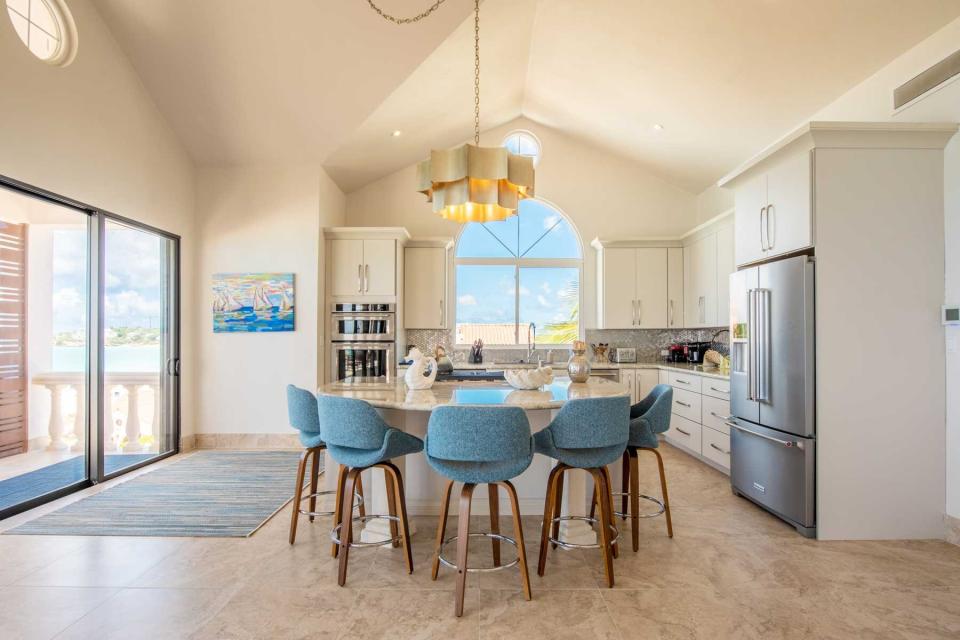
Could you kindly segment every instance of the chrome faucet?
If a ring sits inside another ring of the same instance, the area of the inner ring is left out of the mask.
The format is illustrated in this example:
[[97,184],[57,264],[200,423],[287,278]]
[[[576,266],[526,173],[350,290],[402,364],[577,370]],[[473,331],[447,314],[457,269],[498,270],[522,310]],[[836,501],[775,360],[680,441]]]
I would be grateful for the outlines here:
[[[530,362],[532,357],[536,351],[536,323],[530,322],[528,326],[527,339],[527,352],[526,359],[528,363]],[[531,332],[532,334],[532,341],[531,338]]]

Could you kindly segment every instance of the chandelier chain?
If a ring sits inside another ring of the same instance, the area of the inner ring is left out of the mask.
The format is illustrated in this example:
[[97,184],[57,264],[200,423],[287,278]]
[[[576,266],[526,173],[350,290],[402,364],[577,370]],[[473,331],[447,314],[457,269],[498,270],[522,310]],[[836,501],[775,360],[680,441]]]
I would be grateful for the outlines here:
[[398,25],[415,23],[429,16],[441,6],[447,0],[436,0],[429,8],[414,16],[400,18],[386,13],[371,0],[367,0],[370,7],[383,18],[388,21]]
[[480,55],[479,32],[479,6],[480,0],[475,0],[475,96],[475,143],[478,147],[480,143]]

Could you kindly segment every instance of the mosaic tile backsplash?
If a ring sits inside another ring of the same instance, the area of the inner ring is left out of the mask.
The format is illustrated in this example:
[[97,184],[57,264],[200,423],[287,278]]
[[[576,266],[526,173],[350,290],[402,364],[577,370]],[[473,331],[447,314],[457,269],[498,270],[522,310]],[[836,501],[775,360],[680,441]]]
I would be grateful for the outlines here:
[[[710,341],[717,332],[723,332],[715,338],[715,349],[726,356],[729,352],[729,333],[722,327],[715,328],[667,330],[650,329],[597,330],[587,328],[585,337],[588,344],[601,342],[608,343],[613,347],[636,347],[638,361],[647,362],[656,361],[661,358],[660,352],[675,342]],[[469,349],[465,347],[453,349],[453,332],[449,330],[407,330],[407,343],[417,346],[424,353],[432,353],[437,346],[443,346],[454,363],[467,362]],[[549,351],[553,351],[553,362],[565,362],[569,355],[569,348],[551,348],[541,345],[537,348],[538,358],[547,363]],[[496,360],[514,360],[526,357],[526,347],[514,349],[496,349]]]

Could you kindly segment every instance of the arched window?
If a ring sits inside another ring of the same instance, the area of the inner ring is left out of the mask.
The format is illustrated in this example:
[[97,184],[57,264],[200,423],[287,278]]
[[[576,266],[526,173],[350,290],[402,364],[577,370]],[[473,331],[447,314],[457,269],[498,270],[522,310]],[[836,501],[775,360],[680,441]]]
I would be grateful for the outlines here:
[[456,281],[456,344],[469,345],[479,338],[487,345],[509,345],[526,344],[528,326],[535,323],[538,344],[568,344],[579,338],[580,283],[582,272],[582,253],[580,240],[573,226],[560,211],[542,200],[526,199],[521,201],[517,215],[504,221],[466,224],[457,241],[455,257]]

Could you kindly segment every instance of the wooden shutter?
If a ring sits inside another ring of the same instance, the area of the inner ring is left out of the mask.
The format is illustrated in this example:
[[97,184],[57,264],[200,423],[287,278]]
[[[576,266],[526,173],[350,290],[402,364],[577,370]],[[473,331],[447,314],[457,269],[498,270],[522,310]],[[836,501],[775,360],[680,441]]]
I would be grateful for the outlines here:
[[0,457],[26,452],[28,436],[27,421],[27,365],[26,350],[27,326],[26,322],[27,302],[26,282],[27,262],[27,225],[7,223],[0,220]]

